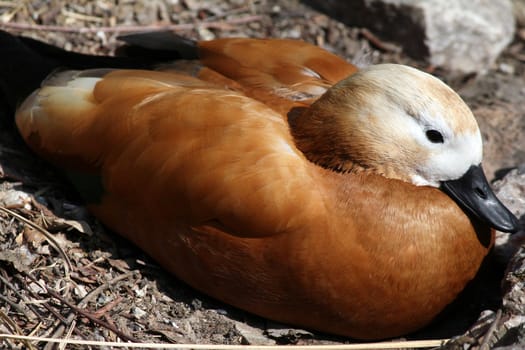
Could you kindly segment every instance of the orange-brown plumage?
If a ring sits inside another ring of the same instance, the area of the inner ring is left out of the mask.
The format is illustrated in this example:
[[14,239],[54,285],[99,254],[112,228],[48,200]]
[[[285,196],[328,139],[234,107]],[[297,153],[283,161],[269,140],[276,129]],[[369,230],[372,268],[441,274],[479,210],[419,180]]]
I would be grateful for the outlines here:
[[[105,191],[99,202],[88,206],[102,222],[137,244],[171,272],[194,287],[225,302],[272,319],[357,338],[374,339],[396,336],[415,330],[429,323],[471,281],[492,243],[491,227],[468,217],[452,199],[433,185],[435,179],[419,168],[416,175],[408,171],[419,160],[425,164],[434,152],[403,151],[403,147],[417,147],[409,143],[389,143],[373,138],[376,123],[389,123],[376,118],[378,109],[359,108],[371,121],[353,118],[354,107],[373,105],[381,86],[371,88],[372,94],[350,94],[344,85],[339,85],[346,102],[320,96],[338,81],[355,72],[355,67],[320,49],[301,42],[272,40],[224,39],[198,44],[202,59],[196,64],[167,66],[163,72],[134,70],[86,71],[80,79],[73,73],[60,73],[26,101],[17,112],[17,124],[24,139],[36,151],[61,166],[100,175]],[[463,131],[469,129],[468,142],[478,143],[477,125],[455,94],[446,102],[451,114],[461,114]],[[432,111],[442,109],[422,100],[413,105]],[[344,146],[332,144],[339,139],[349,148],[333,157],[330,152]],[[382,74],[413,74],[393,66]],[[396,98],[378,98],[377,103],[397,105]],[[367,130],[348,140],[352,127]],[[400,166],[389,166],[399,154]],[[433,82],[437,94],[445,87]]]

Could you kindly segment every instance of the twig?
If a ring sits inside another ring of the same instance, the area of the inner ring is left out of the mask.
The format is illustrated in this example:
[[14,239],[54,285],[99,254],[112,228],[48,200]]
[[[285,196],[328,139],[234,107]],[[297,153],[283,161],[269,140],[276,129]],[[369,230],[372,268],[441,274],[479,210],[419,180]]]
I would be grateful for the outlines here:
[[39,322],[28,335],[30,336],[34,336],[34,334],[36,334],[40,329],[44,323],[45,322]]
[[22,273],[41,287],[48,294],[61,302],[77,313],[102,327],[106,328],[111,331],[117,335],[123,340],[133,342],[138,342],[135,338],[122,332],[115,327],[105,322],[94,316],[90,313],[77,306],[63,298],[60,294],[45,285],[41,285],[31,274],[24,272]]
[[365,28],[361,28],[363,29],[360,29],[359,34],[363,36],[364,38],[370,42],[370,44],[378,49],[386,52],[390,52],[399,53],[401,50],[397,45],[390,43],[385,42],[380,39],[374,34],[369,30]]
[[[128,272],[128,273],[118,276],[112,280],[107,282],[104,284],[96,288],[87,294],[85,296],[76,306],[80,308],[84,308],[92,299],[98,295],[105,289],[112,285],[113,285],[119,281],[127,278],[133,274],[133,272]],[[77,314],[74,310],[68,314],[68,315],[64,321],[63,324],[56,328],[53,334],[53,338],[58,337],[62,335],[65,329],[65,325],[73,325],[75,322],[75,318]],[[75,333],[79,334],[78,330],[79,329],[75,328]]]
[[497,327],[502,315],[502,310],[498,309],[496,313],[495,317],[490,327],[487,331],[485,335],[483,337],[481,344],[479,348],[481,350],[486,350],[490,349],[490,342],[491,338]]
[[[3,14],[2,15],[0,18],[4,21],[9,21],[13,18],[14,18],[17,13],[21,10],[23,10],[24,6],[23,5],[18,3],[13,6],[7,6],[12,10],[8,12]],[[1,3],[0,5],[1,7]]]
[[[26,296],[19,292],[17,288],[5,278],[0,273],[0,281],[8,288],[22,301],[22,305],[26,307],[41,321],[43,321],[43,317],[40,314],[32,305],[28,304],[29,301]],[[0,295],[0,297],[8,303],[12,305],[13,302],[6,297],[8,296]],[[24,309],[20,305],[16,304],[18,307],[22,308],[22,312],[27,319],[31,319]],[[6,271],[2,269],[3,273]]]
[[[76,321],[73,321],[70,326],[66,334],[66,339],[70,339],[71,337],[71,335],[76,328]],[[67,343],[62,343],[64,344],[59,344],[59,349],[57,350],[65,350],[67,345]]]
[[[21,305],[12,301],[4,295],[0,294],[0,301],[2,301],[8,304],[15,310],[21,314],[23,314],[26,319],[30,320],[31,318],[24,309]],[[37,315],[40,319],[40,315],[36,314],[36,317]]]
[[[19,334],[22,334],[22,332],[18,325],[5,314],[0,310],[0,319],[4,321],[4,325],[9,326],[5,328],[11,328],[11,331],[15,332]],[[31,350],[35,350],[35,349],[31,343],[27,340],[23,340],[23,341],[27,348]]]
[[[49,305],[47,301],[43,302],[39,304],[41,305],[46,309],[61,322],[66,325],[67,325],[71,324],[59,313],[50,305]],[[17,277],[22,284],[24,288],[33,298],[38,299],[38,294],[36,293],[28,287],[26,282],[21,276],[17,275],[14,277]]]
[[159,31],[165,30],[174,31],[191,30],[195,28],[210,28],[221,29],[231,25],[255,22],[262,20],[263,16],[257,15],[251,15],[222,21],[208,22],[201,22],[180,24],[166,25],[132,26],[114,26],[108,27],[104,26],[100,27],[81,28],[77,27],[69,27],[54,25],[42,25],[22,23],[13,23],[9,22],[5,23],[0,23],[0,28],[23,31],[49,31],[67,33],[76,33],[80,34],[105,32],[103,33],[125,33],[136,32]]
[[110,286],[114,286],[116,283],[120,281],[128,278],[133,275],[134,272],[131,271],[127,273],[120,275],[109,281],[103,284],[89,292],[79,303],[78,306],[81,307],[85,307],[89,301],[99,294],[104,290],[110,287]]
[[101,23],[104,21],[103,18],[98,17],[89,15],[82,14],[66,10],[67,9],[61,8],[61,13],[65,16],[76,20],[93,22],[97,23]]
[[43,234],[46,239],[55,249],[64,260],[66,262],[65,267],[66,276],[69,276],[69,273],[72,269],[72,265],[69,258],[60,245],[55,239],[48,231],[43,228],[11,210],[0,206],[0,210],[12,216],[30,226],[36,230]]
[[211,15],[213,16],[206,17],[206,21],[208,22],[215,21],[226,18],[226,17],[244,13],[250,11],[253,16],[255,12],[256,11],[251,11],[250,6],[243,6],[235,8],[219,13]]
[[20,6],[20,4],[12,1],[0,1],[0,6],[2,7],[15,8]]
[[120,295],[113,300],[109,302],[105,305],[94,312],[93,313],[94,317],[100,318],[104,317],[108,312],[110,310],[114,309],[117,305],[121,303],[123,299]]
[[0,334],[0,339],[8,339],[31,340],[43,342],[50,342],[64,344],[86,345],[104,347],[122,347],[137,348],[164,349],[189,349],[202,350],[204,349],[213,350],[296,350],[299,348],[307,350],[359,350],[400,349],[423,348],[429,348],[441,346],[446,340],[430,340],[412,341],[367,343],[355,344],[333,345],[309,345],[305,346],[287,345],[268,345],[264,346],[252,345],[231,345],[209,344],[174,344],[152,343],[129,343],[111,342],[89,341],[70,339],[58,339],[38,337],[33,337],[4,334]]
[[[67,320],[47,302],[48,301],[43,300],[44,302],[40,304],[58,320],[55,324],[55,328],[57,327],[56,324],[61,323],[60,327],[69,326],[74,327],[73,322],[74,322],[73,318]],[[26,281],[18,274],[14,275],[22,285],[23,287],[33,298],[38,299],[39,295],[30,288],[27,285]],[[80,337],[85,337],[80,330],[76,329],[78,328],[72,328],[76,335]],[[59,332],[54,332],[51,336],[56,338],[58,333],[63,334]],[[42,317],[39,315],[40,319]]]

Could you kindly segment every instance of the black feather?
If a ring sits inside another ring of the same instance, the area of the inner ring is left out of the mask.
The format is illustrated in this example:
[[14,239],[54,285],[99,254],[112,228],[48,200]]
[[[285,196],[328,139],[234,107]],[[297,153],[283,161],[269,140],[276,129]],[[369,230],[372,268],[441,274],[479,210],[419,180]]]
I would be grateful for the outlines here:
[[188,59],[197,57],[197,47],[195,42],[164,32],[139,33],[123,37],[124,41],[128,44],[122,52],[123,56],[115,57],[87,55],[68,51],[33,39],[13,35],[0,29],[0,108],[7,110],[12,113],[21,102],[30,94],[39,87],[49,74],[58,69],[72,69],[77,70],[99,68],[151,69],[163,63],[182,58]]

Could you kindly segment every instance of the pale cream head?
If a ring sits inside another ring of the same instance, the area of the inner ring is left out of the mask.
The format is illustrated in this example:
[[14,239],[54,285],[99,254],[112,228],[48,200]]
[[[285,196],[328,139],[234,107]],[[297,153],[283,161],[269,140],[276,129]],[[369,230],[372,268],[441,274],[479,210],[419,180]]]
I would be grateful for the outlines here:
[[[299,132],[293,131],[298,139],[298,145],[311,160],[326,167],[344,171],[352,169],[357,165],[366,169],[371,169],[388,177],[400,179],[418,185],[439,186],[440,182],[459,178],[473,165],[480,165],[482,158],[482,142],[479,129],[471,110],[450,87],[431,75],[403,65],[383,64],[368,67],[338,83],[319,99],[304,116],[303,122],[314,126],[299,127]],[[317,135],[322,134],[329,138],[330,147],[322,147],[325,154],[332,152],[332,157],[322,156],[313,151],[314,145],[305,141],[316,127]]]

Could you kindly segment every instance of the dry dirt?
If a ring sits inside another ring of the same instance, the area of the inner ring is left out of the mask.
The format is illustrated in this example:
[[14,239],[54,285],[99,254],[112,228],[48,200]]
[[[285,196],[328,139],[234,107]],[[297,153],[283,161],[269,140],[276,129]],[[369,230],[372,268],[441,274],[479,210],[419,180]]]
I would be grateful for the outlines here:
[[[0,332],[113,341],[118,339],[151,342],[211,343],[224,344],[325,344],[350,342],[350,340],[292,328],[265,320],[206,297],[163,271],[137,248],[106,229],[85,211],[74,191],[56,171],[30,154],[10,127],[0,129],[0,203],[20,215],[22,220],[10,212],[0,211]],[[34,37],[67,49],[91,54],[111,54],[119,44],[116,38],[133,26],[171,26],[178,34],[195,39],[235,36],[300,38],[327,48],[352,61],[364,63],[401,62],[434,72],[461,92],[479,118],[487,145],[487,167],[490,174],[503,167],[510,167],[525,162],[525,153],[517,142],[525,133],[523,104],[525,92],[524,28],[519,29],[515,40],[485,77],[457,76],[405,57],[396,46],[376,40],[367,31],[347,27],[295,1],[242,1],[155,0],[125,1],[112,0],[0,1],[0,28],[19,34]],[[476,300],[469,296],[433,327],[410,337],[418,339],[450,336],[463,333],[483,309],[497,308],[501,267],[492,265],[487,268],[495,273],[491,282],[480,282],[486,292]],[[3,345],[12,348],[26,348],[24,343],[4,340]],[[34,225],[45,228],[49,233],[43,234]],[[46,348],[46,343],[36,343],[35,348]]]

